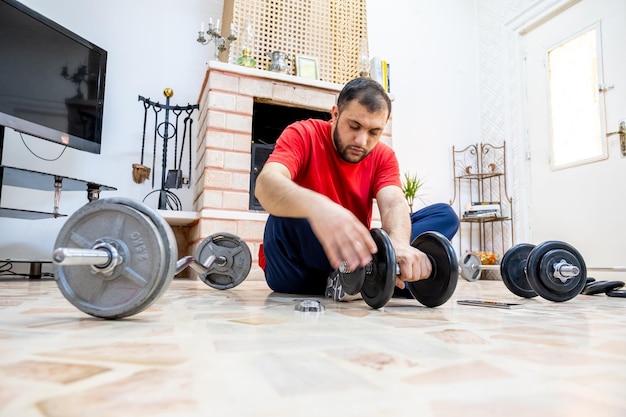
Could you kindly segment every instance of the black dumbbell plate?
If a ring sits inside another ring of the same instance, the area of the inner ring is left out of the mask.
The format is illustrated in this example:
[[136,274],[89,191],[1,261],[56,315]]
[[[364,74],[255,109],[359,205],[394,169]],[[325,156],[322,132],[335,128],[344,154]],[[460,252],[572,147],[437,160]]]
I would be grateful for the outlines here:
[[[548,241],[539,245],[532,250],[528,257],[527,268],[527,278],[530,285],[537,294],[550,301],[561,302],[569,300],[580,294],[586,284],[586,266],[584,260],[579,252],[573,247],[565,242],[557,241]],[[568,279],[564,282],[555,276],[555,266],[563,261],[578,268],[579,274]]]
[[431,276],[427,279],[407,283],[408,287],[411,293],[419,302],[428,307],[436,307],[445,303],[453,294],[457,284],[459,270],[457,258],[453,248],[448,239],[440,233],[434,232],[426,232],[416,237],[412,243],[412,246],[428,255],[433,265]]
[[372,308],[377,309],[382,307],[387,304],[393,295],[396,277],[396,267],[397,263],[394,250],[389,237],[382,229],[372,229],[370,232],[378,248],[377,253],[373,255],[372,273],[365,275],[365,279],[361,290],[361,294],[365,302]]
[[503,282],[508,289],[515,295],[525,298],[532,298],[537,296],[537,293],[533,290],[528,282],[526,275],[526,266],[529,254],[535,246],[527,243],[520,243],[507,250],[501,261],[500,270]]

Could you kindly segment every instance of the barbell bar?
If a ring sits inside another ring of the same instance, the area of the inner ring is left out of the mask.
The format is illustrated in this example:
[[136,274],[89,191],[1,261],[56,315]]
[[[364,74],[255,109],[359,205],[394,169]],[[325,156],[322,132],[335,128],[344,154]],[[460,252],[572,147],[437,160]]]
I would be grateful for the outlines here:
[[175,236],[170,226],[160,214],[142,203],[126,198],[107,198],[89,202],[70,216],[61,229],[55,242],[52,257],[55,268],[55,279],[60,290],[67,300],[80,310],[93,316],[109,319],[123,318],[143,311],[162,295],[175,275],[190,267],[196,272],[204,283],[214,288],[223,290],[235,287],[245,280],[251,268],[251,254],[247,245],[237,236],[227,233],[218,233],[207,237],[199,244],[194,256],[186,256],[179,260]]
[[[480,277],[480,272],[486,270],[500,271],[501,267],[500,265],[483,265],[478,255],[471,253],[467,253],[459,264],[460,275],[467,281],[477,281]],[[626,266],[600,267],[592,267],[586,266],[587,271],[612,272],[626,272]],[[565,273],[576,275],[580,272],[570,268],[577,268],[570,266],[566,265],[560,265],[560,270]]]
[[[78,265],[91,266],[98,272],[105,274],[125,261],[114,248],[106,248],[101,245],[97,248],[91,249],[57,248],[53,253],[53,263],[62,266],[74,266]],[[223,266],[227,264],[227,257],[211,255],[203,262],[198,261],[194,256],[185,256],[177,261],[174,274],[177,274],[189,267],[199,274],[204,275],[211,273],[214,265]]]

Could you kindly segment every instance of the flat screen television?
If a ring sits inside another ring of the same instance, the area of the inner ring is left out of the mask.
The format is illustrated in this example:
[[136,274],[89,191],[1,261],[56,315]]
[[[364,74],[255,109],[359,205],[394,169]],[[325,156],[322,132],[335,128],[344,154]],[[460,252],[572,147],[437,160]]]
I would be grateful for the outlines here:
[[15,0],[0,0],[0,126],[5,126],[24,133],[84,151],[99,154],[101,149],[107,51],[99,47]]

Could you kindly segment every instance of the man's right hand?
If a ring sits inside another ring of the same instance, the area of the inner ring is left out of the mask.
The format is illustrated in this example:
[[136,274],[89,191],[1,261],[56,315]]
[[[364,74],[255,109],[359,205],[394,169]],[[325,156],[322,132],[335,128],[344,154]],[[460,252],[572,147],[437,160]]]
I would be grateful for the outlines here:
[[377,246],[371,235],[370,231],[347,209],[331,201],[327,201],[322,207],[317,207],[308,218],[313,231],[320,242],[333,268],[338,268],[343,260],[351,271],[364,266],[372,261],[372,254],[377,253]]
[[377,247],[368,229],[347,209],[314,191],[299,186],[292,181],[289,170],[282,164],[274,162],[267,163],[257,178],[255,193],[265,210],[274,215],[288,217],[307,218],[314,233],[320,242],[332,267],[337,269],[343,260],[351,270],[367,265],[372,259],[371,255],[377,251]]

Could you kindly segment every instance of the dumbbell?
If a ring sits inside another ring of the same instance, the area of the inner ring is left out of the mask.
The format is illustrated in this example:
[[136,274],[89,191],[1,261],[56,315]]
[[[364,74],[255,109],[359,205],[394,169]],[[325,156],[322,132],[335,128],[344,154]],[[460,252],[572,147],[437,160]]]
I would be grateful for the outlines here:
[[[532,298],[538,295],[552,301],[566,301],[581,293],[586,288],[587,280],[586,272],[591,270],[598,271],[626,271],[626,267],[622,266],[614,267],[587,267],[583,258],[575,248],[565,242],[557,241],[548,241],[536,246],[525,243],[516,245],[509,249],[503,257],[500,265],[482,265],[477,255],[470,253],[466,254],[460,264],[461,276],[467,280],[474,281],[478,279],[481,270],[500,270],[503,282],[511,292],[521,297]],[[617,281],[612,281],[610,286],[597,285],[603,292],[616,289],[621,286]]]
[[532,298],[538,295],[550,301],[561,302],[569,300],[579,294],[585,286],[587,269],[583,258],[575,248],[565,242],[557,241],[547,241],[536,246],[531,244],[524,243],[516,245],[506,251],[499,265],[480,265],[480,261],[476,255],[466,255],[461,263],[461,274],[465,279],[476,280],[481,270],[492,269],[499,269],[504,284],[514,294],[524,298]]
[[[396,280],[396,276],[400,274],[400,270],[390,238],[383,229],[375,229],[369,230],[377,246],[377,253],[373,254],[373,260],[366,266],[349,271],[344,262],[338,270],[343,290],[350,295],[354,295],[360,292],[365,302],[374,309],[378,309],[387,304],[393,295]],[[431,275],[426,279],[407,283],[409,290],[415,299],[428,307],[436,307],[445,303],[452,295],[456,287],[458,279],[458,262],[453,247],[446,237],[437,232],[427,232],[415,237],[411,245],[427,255],[432,265]]]
[[146,309],[164,293],[175,275],[190,267],[196,272],[204,283],[214,288],[223,290],[235,287],[245,280],[251,268],[251,255],[248,245],[236,236],[226,233],[214,234],[204,239],[199,245],[194,256],[187,256],[177,261],[178,253],[174,234],[170,226],[161,215],[144,204],[125,198],[107,198],[89,202],[71,215],[61,229],[55,243],[52,258],[55,268],[55,279],[60,290],[67,300],[82,311],[93,316],[108,319],[118,319],[136,314]]
[[[501,269],[501,265],[483,265],[478,255],[470,252],[465,254],[465,255],[459,264],[461,277],[470,282],[477,281],[480,277],[481,270],[492,270],[496,271]],[[587,271],[621,272],[626,272],[626,266],[602,267],[594,267],[586,266]]]

